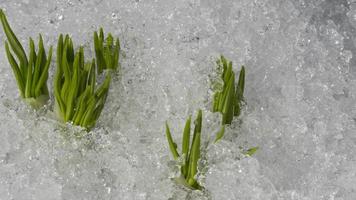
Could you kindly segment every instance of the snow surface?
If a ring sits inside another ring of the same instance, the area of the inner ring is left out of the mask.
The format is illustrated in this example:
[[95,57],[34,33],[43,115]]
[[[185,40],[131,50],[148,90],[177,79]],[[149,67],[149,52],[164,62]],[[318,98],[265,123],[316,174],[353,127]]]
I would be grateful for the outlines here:
[[[87,58],[92,57],[92,33],[101,26],[121,39],[123,59],[121,75],[114,78],[106,106],[95,129],[86,135],[76,127],[62,125],[52,118],[50,108],[34,112],[21,101],[13,75],[4,52],[4,33],[0,30],[0,200],[14,200],[149,199],[173,199],[310,200],[356,200],[356,0],[138,0],[55,0],[0,0],[0,7],[4,9],[15,32],[27,49],[28,36],[37,37],[37,33],[42,33],[47,47],[51,44],[55,46],[59,33],[70,33],[76,45],[85,44]],[[180,141],[185,119],[199,108],[204,109],[203,136],[205,143],[219,128],[219,115],[210,112],[212,96],[211,83],[215,68],[214,62],[221,53],[234,62],[234,68],[237,72],[245,64],[247,73],[245,95],[247,103],[242,115],[226,131],[226,137],[219,144],[210,144],[201,163],[205,174],[198,177],[205,189],[203,192],[186,190],[170,180],[178,172],[170,154],[164,132],[164,121],[168,120],[175,140]],[[241,148],[261,147],[253,157],[242,156]],[[51,70],[52,75],[55,68],[54,61]],[[84,138],[75,137],[84,134]]]

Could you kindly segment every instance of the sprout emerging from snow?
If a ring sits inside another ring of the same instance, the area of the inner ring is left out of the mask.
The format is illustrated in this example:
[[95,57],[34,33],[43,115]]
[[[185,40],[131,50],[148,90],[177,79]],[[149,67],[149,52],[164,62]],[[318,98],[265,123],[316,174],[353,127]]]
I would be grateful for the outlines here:
[[241,104],[243,100],[244,87],[245,77],[245,69],[243,65],[239,75],[238,83],[235,87],[235,74],[232,68],[232,62],[225,59],[223,55],[221,57],[217,62],[220,71],[222,69],[221,77],[224,83],[222,91],[219,91],[214,94],[213,112],[218,112],[222,113],[223,117],[222,124],[231,124],[234,116],[240,116]]
[[94,126],[100,115],[106,101],[111,78],[109,73],[107,74],[102,84],[97,88],[95,87],[96,83],[96,67],[94,58],[91,62],[85,63],[83,47],[80,47],[78,51],[74,54],[73,43],[70,37],[66,35],[64,41],[62,35],[60,35],[57,48],[57,70],[54,79],[55,113],[56,111],[57,116],[65,122],[71,122],[75,125],[78,125],[88,129]]
[[94,45],[96,60],[98,68],[98,73],[100,74],[104,70],[111,70],[115,71],[118,70],[119,66],[119,60],[120,42],[118,38],[115,41],[113,37],[109,32],[108,37],[104,38],[104,33],[102,28],[100,28],[99,33],[95,32],[94,33]]
[[192,189],[196,189],[200,190],[202,188],[197,181],[195,175],[196,177],[198,166],[198,161],[200,158],[200,142],[201,138],[202,120],[202,112],[203,111],[199,110],[197,117],[194,123],[195,125],[193,136],[193,140],[190,146],[191,117],[188,118],[186,122],[183,134],[182,149],[181,155],[178,154],[176,142],[173,141],[168,124],[166,122],[166,134],[169,145],[170,150],[175,160],[178,160],[180,156],[183,156],[185,158],[181,167],[181,177],[177,178],[176,181]]
[[[29,38],[30,55],[28,60],[24,50],[21,44],[12,30],[3,11],[0,8],[0,17],[2,25],[4,31],[8,41],[5,41],[5,48],[8,60],[15,76],[16,80],[20,93],[21,97],[34,108],[38,108],[46,104],[46,103],[49,98],[48,87],[47,89],[48,70],[51,62],[52,52],[52,47],[50,47],[49,53],[47,58],[43,43],[43,39],[40,33],[39,36],[38,50],[36,53],[33,38]],[[15,54],[16,58],[12,55]]]
[[221,76],[222,81],[223,79],[223,86],[222,91],[216,91],[214,95],[213,106],[213,112],[220,112],[222,115],[222,127],[218,134],[215,141],[216,142],[222,138],[224,134],[224,126],[227,124],[231,124],[234,116],[239,116],[241,112],[241,106],[243,101],[243,97],[245,81],[245,69],[243,65],[239,74],[239,79],[237,85],[235,85],[235,74],[232,68],[232,62],[225,59],[225,57],[221,56],[217,63],[219,71],[222,71]]

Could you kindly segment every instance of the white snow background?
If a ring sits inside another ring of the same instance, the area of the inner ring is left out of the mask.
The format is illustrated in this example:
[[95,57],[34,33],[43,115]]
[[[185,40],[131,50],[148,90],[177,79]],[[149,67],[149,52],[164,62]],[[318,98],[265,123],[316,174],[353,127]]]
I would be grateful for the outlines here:
[[[43,33],[46,49],[51,45],[55,46],[60,33],[67,33],[71,35],[76,46],[84,45],[87,60],[93,57],[92,33],[100,27],[120,38],[122,47],[121,74],[115,77],[111,85],[108,100],[95,129],[79,140],[73,135],[79,131],[76,127],[60,125],[51,115],[51,108],[33,112],[20,98],[16,83],[4,50],[5,33],[0,32],[0,200],[71,200],[92,199],[98,200],[117,199],[138,200],[197,199],[236,200],[356,200],[356,0],[87,0],[0,0],[0,7],[5,11],[10,24],[27,51],[29,36],[38,39],[38,33]],[[192,113],[195,117],[197,109],[203,109],[203,141],[209,140],[219,128],[220,114],[211,113],[212,90],[211,82],[215,69],[215,61],[221,53],[233,61],[234,71],[239,72],[241,64],[246,66],[245,96],[247,104],[242,114],[225,133],[226,137],[216,145],[210,144],[206,152],[204,175],[198,177],[206,191],[190,191],[178,186],[169,179],[176,175],[177,170],[170,154],[164,131],[164,123],[168,119],[173,135],[179,146],[185,119]],[[246,148],[259,145],[257,153],[251,157],[242,157],[240,147]],[[55,62],[53,58],[48,84],[51,89]]]

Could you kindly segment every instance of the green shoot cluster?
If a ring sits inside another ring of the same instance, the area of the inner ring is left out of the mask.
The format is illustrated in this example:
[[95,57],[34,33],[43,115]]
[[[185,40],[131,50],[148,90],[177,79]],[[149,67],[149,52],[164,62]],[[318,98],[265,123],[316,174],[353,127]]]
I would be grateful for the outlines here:
[[[104,41],[104,36],[103,29],[100,29],[99,37],[95,31],[94,35],[95,51],[97,59],[97,66],[94,59],[89,62],[85,62],[83,46],[75,53],[72,40],[67,34],[64,39],[62,34],[59,36],[57,50],[57,70],[54,76],[54,80],[55,112],[58,118],[65,122],[71,122],[76,125],[89,129],[94,126],[102,111],[107,97],[111,79],[110,72],[106,73],[104,81],[97,88],[96,73],[97,73],[96,66],[101,74],[104,69],[110,69],[117,70],[119,63],[118,63],[120,47],[119,40],[114,40],[110,33]],[[29,38],[29,43],[30,51],[28,60],[23,48],[10,27],[3,11],[0,8],[0,18],[3,28],[8,40],[5,43],[5,48],[8,59],[14,73],[21,96],[26,101],[35,108],[39,108],[45,104],[49,98],[49,92],[47,87],[48,71],[51,62],[52,54],[52,46],[47,57],[43,44],[43,40],[41,35],[39,35],[38,51],[36,53],[33,38]],[[17,59],[15,59],[13,54],[15,54]]]
[[[41,107],[46,103],[49,98],[49,94],[47,86],[48,72],[49,67],[51,62],[52,52],[52,48],[51,46],[47,57],[43,44],[43,40],[41,35],[39,35],[38,52],[35,51],[35,45],[33,39],[29,37],[29,48],[30,46],[29,60],[21,44],[18,40],[8,23],[7,19],[5,15],[0,8],[0,17],[2,25],[4,31],[8,41],[5,41],[5,48],[8,60],[15,76],[16,80],[20,93],[21,97],[25,99],[29,104],[35,108]],[[14,57],[13,52],[17,58]]]
[[100,28],[99,32],[100,33],[94,32],[94,45],[96,60],[98,68],[98,74],[102,73],[102,71],[107,69],[115,71],[118,69],[119,65],[118,59],[119,61],[120,42],[118,38],[115,41],[113,37],[109,32],[108,37],[104,38],[104,33],[102,28]]
[[222,113],[222,125],[231,124],[234,116],[240,116],[241,106],[243,99],[245,76],[245,69],[243,65],[239,75],[239,79],[237,85],[235,85],[235,74],[232,68],[232,62],[225,59],[223,55],[221,58],[217,62],[219,69],[222,70],[221,77],[224,83],[223,86],[223,90],[219,91],[214,94],[213,107],[213,112],[218,112]]
[[[234,116],[239,116],[241,111],[241,107],[243,100],[245,73],[245,69],[243,65],[239,75],[238,83],[235,86],[235,74],[232,68],[232,62],[226,60],[224,56],[221,56],[217,62],[219,71],[221,72],[221,78],[223,81],[223,86],[221,91],[215,91],[213,103],[213,112],[218,112],[222,113],[222,124],[221,128],[216,135],[215,142],[219,141],[224,136],[226,124],[231,124]],[[197,164],[200,157],[200,142],[202,123],[202,112],[200,109],[195,124],[195,125],[192,143],[189,150],[190,140],[190,131],[191,117],[188,118],[186,122],[183,134],[182,149],[181,155],[178,154],[176,143],[173,141],[167,122],[166,125],[166,134],[170,150],[175,160],[183,157],[183,163],[181,166],[181,177],[178,179],[180,183],[192,189],[202,189],[195,177],[197,172]],[[244,153],[247,155],[251,155],[255,153],[258,148],[251,148]]]
[[190,188],[195,189],[202,189],[202,188],[197,181],[195,177],[197,172],[198,166],[198,161],[200,158],[200,142],[201,138],[202,120],[202,112],[203,111],[199,110],[197,117],[194,123],[195,124],[192,142],[190,146],[191,119],[191,116],[187,119],[183,133],[182,146],[182,151],[180,156],[177,150],[177,144],[173,141],[168,124],[166,122],[166,134],[170,149],[173,156],[175,160],[178,160],[181,155],[184,160],[181,169],[181,177],[177,180],[184,185]]
[[74,54],[73,43],[71,39],[67,34],[63,40],[63,35],[59,36],[57,48],[57,70],[54,79],[55,110],[58,117],[65,122],[69,121],[76,125],[78,125],[89,129],[94,126],[104,106],[108,92],[110,83],[110,75],[107,74],[102,84],[96,89],[96,67],[94,59],[90,62],[85,63],[83,47],[80,47],[78,51]]

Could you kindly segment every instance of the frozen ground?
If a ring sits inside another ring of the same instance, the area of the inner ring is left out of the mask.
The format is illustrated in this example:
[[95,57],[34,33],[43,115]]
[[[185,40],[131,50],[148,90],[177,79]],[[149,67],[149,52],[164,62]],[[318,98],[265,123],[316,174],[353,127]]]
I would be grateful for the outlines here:
[[[173,199],[310,200],[356,200],[356,0],[348,0],[177,0],[130,0],[122,1],[88,0],[22,0],[0,0],[0,7],[4,9],[13,28],[27,48],[28,36],[36,37],[39,32],[43,33],[47,45],[55,44],[59,33],[68,33],[72,35],[76,44],[84,44],[87,49],[87,58],[91,57],[92,32],[100,26],[120,37],[125,58],[121,59],[122,69],[122,79],[116,77],[111,87],[109,99],[96,129],[80,140],[72,136],[79,131],[74,127],[63,127],[51,118],[51,112],[45,109],[38,112],[31,111],[20,99],[14,79],[4,53],[4,33],[0,30],[0,200],[12,200],[151,199]],[[200,177],[207,191],[201,192],[189,192],[174,184],[169,178],[174,176],[175,169],[164,134],[164,121],[168,119],[175,138],[179,139],[185,118],[199,108],[204,109],[203,136],[206,140],[218,129],[218,115],[209,112],[211,100],[210,80],[214,70],[214,61],[221,53],[233,61],[236,71],[243,63],[247,68],[246,99],[248,103],[243,114],[227,131],[225,139],[216,145],[210,145],[205,160],[208,164],[205,175]],[[259,146],[260,150],[252,158],[244,158],[239,151],[239,147]]]

